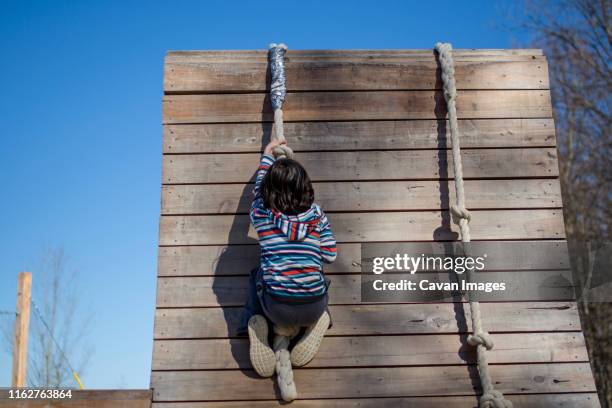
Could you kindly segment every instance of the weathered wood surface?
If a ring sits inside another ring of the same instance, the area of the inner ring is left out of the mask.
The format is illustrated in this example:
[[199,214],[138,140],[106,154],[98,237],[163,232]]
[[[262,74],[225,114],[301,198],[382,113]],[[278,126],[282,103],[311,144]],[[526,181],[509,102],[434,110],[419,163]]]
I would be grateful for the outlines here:
[[[417,56],[422,55],[433,56],[435,53],[434,49],[377,49],[373,50],[367,49],[291,49],[287,51],[287,58],[298,56],[302,57],[307,56],[329,56],[340,57],[356,55],[361,56]],[[187,57],[191,59],[213,57],[233,58],[236,57],[259,57],[264,59],[268,58],[268,49],[257,49],[255,50],[172,50],[167,52],[167,58],[183,58]],[[543,56],[543,50],[535,48],[499,49],[488,49],[458,48],[453,50],[453,55],[458,58],[465,56],[478,55],[483,55],[493,58],[497,56]]]
[[[403,335],[392,336],[326,337],[316,357],[306,366],[312,368],[337,367],[402,366],[475,364],[476,360],[475,349],[465,345],[464,336],[452,335]],[[222,369],[251,369],[247,339],[209,339],[205,340],[155,340],[154,348],[153,370],[199,370]],[[544,363],[567,362],[587,362],[588,358],[583,337],[579,331],[565,333],[536,333],[506,334],[495,336],[495,348],[487,355],[489,363]],[[538,343],[541,347],[531,347]]]
[[[316,195],[316,201],[327,212],[356,211],[423,210],[446,209],[456,201],[454,181],[423,181],[367,182],[320,182],[313,185]],[[464,182],[466,196],[470,198],[466,205],[471,209],[546,208],[558,208],[562,206],[559,180],[554,179],[526,179],[522,180],[468,180]],[[253,196],[253,184],[211,184],[209,185],[166,185],[162,187],[162,215],[213,214],[248,214]]]
[[[245,303],[248,295],[249,279],[244,276],[230,276],[226,277],[177,277],[157,278],[157,307],[199,307],[240,306]],[[498,293],[484,293],[477,295],[480,301],[542,301],[574,300],[574,288],[571,284],[571,271],[549,271],[520,271],[482,272],[474,275],[472,281],[506,282],[506,290]],[[385,282],[396,282],[402,279],[416,281],[426,278],[441,282],[455,281],[448,272],[423,272],[415,275],[405,274],[390,274],[382,276],[341,275],[333,276],[329,292],[329,303],[335,305],[368,303],[362,298],[361,283],[383,278]],[[380,298],[389,303],[433,299],[425,293],[415,293],[391,292]],[[453,298],[439,300],[452,302]]]
[[[316,62],[352,62],[356,63],[371,62],[434,62],[436,58],[434,49],[426,50],[288,50],[285,59],[286,63],[301,62],[305,63]],[[204,51],[172,51],[167,53],[165,60],[165,65],[181,63],[224,62],[242,63],[263,62],[268,62],[268,50],[215,51],[206,50]],[[529,61],[546,61],[542,51],[538,49],[504,50],[500,49],[494,50],[454,49],[453,54],[455,62]]]
[[[478,408],[478,402],[476,396],[458,396],[436,397],[374,398],[342,399],[326,399],[296,400],[291,404],[292,408],[396,408],[400,407],[421,408]],[[596,393],[575,393],[571,394],[515,394],[511,395],[514,408],[540,408],[544,407],[567,408],[600,408],[599,400]],[[219,402],[206,402],[154,403],[153,408],[244,408],[244,401],[237,402],[221,401]],[[252,408],[265,408],[286,406],[282,401],[249,401],[248,406]]]
[[[302,151],[414,149],[451,148],[450,128],[446,120],[396,120],[392,121],[305,122],[289,122],[284,125],[285,133],[291,140],[292,149],[297,152]],[[164,125],[164,153],[260,152],[274,130],[271,123],[223,123],[221,124],[198,124]],[[553,119],[496,119],[474,120],[466,119],[459,121],[462,148],[503,147],[531,147],[554,146],[556,141]]]
[[[260,250],[257,242],[249,245],[211,246],[159,247],[158,276],[220,276],[247,275],[249,271],[258,265]],[[486,265],[487,270],[545,270],[570,268],[566,241],[523,241],[487,242],[475,243],[479,252],[488,254]],[[338,257],[333,264],[325,265],[325,274],[361,273],[361,244],[338,244]],[[420,254],[442,254],[447,245],[443,243],[429,242],[398,243],[397,253]],[[370,243],[369,247],[373,249],[379,244]],[[392,242],[379,245],[394,245]]]
[[[341,213],[328,214],[337,241],[342,243],[351,242],[412,241],[452,240],[458,239],[458,227],[450,221],[450,214],[446,211],[403,212]],[[257,238],[247,215],[205,215],[201,216],[163,216],[160,221],[160,245],[217,245],[255,243]],[[472,211],[471,234],[472,240],[537,239],[562,239],[565,235],[562,213],[558,210],[489,210],[489,211]]]
[[[441,91],[385,91],[357,92],[348,91],[344,92],[293,92],[283,105],[285,121],[377,120],[384,119],[444,119],[446,115],[446,105]],[[268,94],[254,94],[165,95],[163,99],[163,124],[191,123],[248,122],[274,121]],[[503,91],[471,90],[459,93],[457,99],[457,116],[462,119],[525,118],[548,118],[552,116],[549,90],[511,90]]]
[[[447,333],[465,333],[470,327],[470,315],[468,305],[442,303],[438,304],[415,304],[331,306],[330,310],[333,317],[333,326],[328,332],[329,336],[346,335],[363,335]],[[536,332],[580,330],[580,323],[575,303],[571,302],[525,302],[503,303],[481,303],[483,325],[490,332]],[[156,312],[154,338],[159,339],[218,338],[235,337],[243,314],[243,307],[226,307],[224,308],[188,308],[168,309],[158,308]],[[464,310],[463,314],[456,311],[455,307]]]
[[13,342],[13,353],[12,376],[11,381],[12,387],[25,387],[27,379],[26,374],[28,362],[28,341],[30,318],[31,290],[32,286],[32,274],[29,272],[19,272],[18,279],[16,310],[14,326],[14,330],[12,338]]
[[148,408],[151,406],[152,394],[151,390],[72,390],[72,398],[56,399],[28,399],[22,400],[10,399],[8,390],[4,389],[0,389],[0,407],[5,408],[115,408],[119,407],[124,408]]
[[[401,180],[444,179],[453,177],[452,155],[449,150],[409,150],[403,151],[318,152],[299,153],[295,156],[308,170],[311,181]],[[558,176],[557,152],[555,148],[543,148],[531,149],[510,148],[506,149],[479,149],[462,151],[463,174],[465,178],[498,178],[553,177]],[[187,154],[183,155],[165,155],[163,161],[163,174],[162,179],[165,184],[206,183],[225,183],[246,182],[253,180],[260,158],[259,154]]]
[[[286,64],[287,87],[288,91],[370,90],[408,90],[441,89],[442,85],[438,64],[433,57],[426,61],[368,61],[364,62],[334,61],[292,61],[290,56]],[[269,87],[267,61],[226,61],[174,62],[169,60],[165,66],[164,92],[168,93],[177,92],[265,92]],[[455,74],[457,89],[548,89],[548,68],[545,61],[532,59],[524,61],[456,61]]]
[[[404,367],[345,369],[306,369],[294,370],[295,382],[300,385],[300,397],[305,399],[312,398],[398,397],[411,396],[465,395],[479,390],[476,369],[457,366]],[[271,399],[277,397],[273,379],[259,379],[254,372],[233,371],[179,371],[153,372],[151,381],[155,400],[163,401],[182,400],[233,400],[239,395],[248,395],[250,400]],[[504,393],[549,393],[572,392],[594,392],[595,388],[589,363],[567,363],[562,364],[506,365],[491,365],[490,371],[496,383],[496,389]]]
[[[339,244],[339,259],[325,269],[332,279],[331,308],[334,323],[317,357],[308,368],[295,370],[300,399],[295,407],[474,407],[479,390],[473,349],[462,345],[472,323],[466,303],[358,304],[361,243],[377,245],[392,241],[410,245],[409,252],[438,253],[432,247],[459,237],[446,209],[455,200],[448,125],[435,56],[433,50],[288,51],[287,56],[288,96],[284,106],[286,136],[314,181],[318,201],[328,213]],[[163,190],[152,384],[157,408],[207,408],[280,406],[272,381],[256,379],[248,361],[247,339],[237,336],[249,270],[258,264],[259,247],[247,218],[253,176],[262,149],[274,130],[266,87],[267,51],[172,52],[167,55],[165,69]],[[454,50],[459,92],[458,109],[468,209],[472,210],[472,238],[476,240],[517,240],[516,246],[492,246],[486,273],[516,273],[530,278],[569,268],[563,228],[554,125],[552,119],[546,59],[539,50]],[[508,394],[516,407],[598,407],[575,302],[537,302],[482,303],[483,326],[495,336],[497,348],[489,354],[496,388]],[[532,246],[533,242],[551,244],[542,248]]]

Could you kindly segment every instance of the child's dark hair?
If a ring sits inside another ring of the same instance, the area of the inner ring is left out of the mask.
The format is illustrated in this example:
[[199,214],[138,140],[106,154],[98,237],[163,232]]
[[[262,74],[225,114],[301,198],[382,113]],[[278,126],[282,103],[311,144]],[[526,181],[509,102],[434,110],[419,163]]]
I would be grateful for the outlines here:
[[309,177],[305,169],[297,161],[290,159],[284,158],[278,160],[272,164],[262,182],[261,192],[264,204],[267,208],[276,210],[288,215],[295,215],[306,211],[311,208],[314,198],[314,191]]

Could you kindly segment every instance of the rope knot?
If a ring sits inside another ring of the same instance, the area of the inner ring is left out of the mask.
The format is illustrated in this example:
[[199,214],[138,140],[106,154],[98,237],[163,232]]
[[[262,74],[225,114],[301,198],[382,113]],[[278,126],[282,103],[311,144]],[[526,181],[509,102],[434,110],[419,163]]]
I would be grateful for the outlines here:
[[489,333],[485,332],[481,332],[479,333],[475,333],[468,336],[467,341],[471,346],[476,346],[480,345],[484,346],[488,350],[493,349],[494,345],[493,341]]
[[459,207],[456,205],[451,205],[450,210],[453,220],[457,225],[461,221],[459,220],[464,219],[469,223],[471,219],[471,215],[469,211],[464,207]]
[[289,146],[285,145],[280,145],[276,147],[275,147],[273,151],[273,154],[276,159],[280,159],[285,158],[293,159],[294,154],[292,149]]
[[505,399],[504,395],[499,391],[495,390],[491,390],[488,392],[483,394],[480,400],[480,408],[513,408],[511,401]]

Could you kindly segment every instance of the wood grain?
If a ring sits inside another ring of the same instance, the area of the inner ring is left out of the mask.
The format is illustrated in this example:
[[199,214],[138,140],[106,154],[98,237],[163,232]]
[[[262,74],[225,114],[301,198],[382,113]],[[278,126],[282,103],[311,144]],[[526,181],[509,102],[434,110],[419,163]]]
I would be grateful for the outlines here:
[[[293,403],[297,408],[474,407],[479,390],[473,348],[461,346],[471,326],[469,309],[465,303],[359,304],[362,242],[366,266],[372,253],[389,251],[387,242],[410,253],[439,253],[445,241],[459,237],[446,209],[455,199],[446,109],[434,50],[289,50],[286,59],[289,91],[284,106],[286,137],[313,179],[318,201],[328,213],[339,244],[339,260],[325,269],[331,280],[331,312],[334,324],[309,368],[295,370],[300,399]],[[171,52],[166,55],[163,106],[164,144],[162,202],[152,381],[156,408],[223,408],[280,406],[272,379],[257,379],[248,362],[248,340],[238,334],[249,269],[258,265],[259,248],[247,217],[252,179],[263,146],[273,131],[266,76],[267,50]],[[569,268],[562,215],[557,156],[546,60],[540,50],[453,50],[459,94],[457,101],[468,206],[472,212],[472,239],[481,240],[518,240],[508,246],[490,242],[487,273],[541,278]],[[497,347],[488,354],[496,388],[509,395],[516,407],[599,407],[575,303],[569,301],[481,303],[483,326],[493,334]]]
[[[289,49],[286,54],[285,61],[302,61],[323,60],[352,61],[356,60],[365,61],[375,61],[389,59],[404,61],[413,61],[420,60],[431,61],[435,59],[435,50],[431,49],[391,49],[369,50],[360,49],[336,50],[299,50]],[[268,61],[268,49],[263,50],[182,50],[170,51],[166,54],[165,63],[211,61]],[[453,49],[453,56],[455,61],[468,60],[474,58],[484,59],[488,61],[509,60],[521,60],[540,59],[545,60],[542,49]]]
[[[450,214],[446,211],[420,212],[362,213],[341,213],[327,214],[337,241],[342,243],[353,242],[423,241],[458,240],[457,226],[450,221]],[[256,243],[257,238],[247,215],[205,215],[201,216],[162,216],[160,222],[160,245],[218,245]],[[530,239],[561,239],[565,237],[562,212],[558,210],[492,210],[488,211],[472,211],[471,234],[473,240]]]
[[[407,367],[344,369],[294,369],[295,382],[299,385],[300,398],[335,398],[461,395],[473,393],[477,389],[477,372],[458,366],[408,368]],[[233,371],[179,371],[153,372],[151,381],[155,400],[167,401],[178,400],[233,400],[238,395],[249,395],[249,399],[255,400],[275,398],[277,396],[273,379],[265,379],[257,378],[254,372]],[[489,370],[496,383],[496,389],[506,394],[535,393],[593,392],[595,388],[589,363],[568,363],[563,364],[507,365],[500,366],[492,365]]]
[[[369,90],[380,90],[397,89],[409,90],[442,89],[439,66],[433,57],[428,61],[372,61],[360,62],[338,61],[293,61],[289,57],[285,67],[288,91]],[[267,61],[223,61],[174,62],[168,60],[165,65],[164,92],[265,92],[269,87]],[[455,65],[455,77],[458,90],[475,89],[545,89],[549,88],[547,64],[543,61],[534,59],[523,61],[457,61]]]
[[[474,364],[476,360],[475,349],[466,345],[463,336],[455,335],[402,335],[392,336],[327,337],[323,341],[317,356],[306,366],[310,368],[336,367],[401,366]],[[247,339],[209,339],[205,340],[155,340],[154,345],[152,370],[175,370],[248,369],[252,368],[249,358],[249,345]],[[495,337],[495,348],[487,354],[489,363],[525,363],[588,362],[588,355],[586,351],[583,335],[577,331],[567,333],[550,333],[504,334]]]
[[[448,396],[436,397],[428,396],[426,397],[379,398],[337,399],[325,399],[297,400],[291,403],[292,408],[395,408],[399,407],[422,408],[477,408],[478,404],[476,396]],[[596,393],[575,393],[571,394],[514,394],[510,395],[514,408],[540,408],[544,407],[567,408],[600,408],[599,400]],[[236,402],[224,401],[222,402],[206,402],[154,403],[153,408],[244,408],[244,401]],[[248,406],[252,408],[260,408],[281,407],[285,404],[280,401],[249,401]]]
[[[449,208],[450,204],[455,202],[455,189],[453,181],[422,181],[345,182],[326,182],[313,184],[316,202],[327,212],[359,211],[432,210]],[[523,180],[468,180],[464,182],[467,204],[470,209],[547,208],[558,208],[562,206],[559,180],[554,179],[527,179]],[[248,213],[252,199],[253,184],[210,184],[208,185],[166,185],[162,187],[162,198],[161,211],[163,215],[211,214],[221,214]]]
[[[365,150],[451,148],[449,123],[443,120],[397,120],[393,121],[304,122],[289,122],[284,125],[285,134],[294,151]],[[270,123],[241,123],[231,124],[188,124],[163,126],[164,140],[163,149],[164,153],[260,152],[275,131]],[[496,119],[476,120],[467,119],[459,121],[462,148],[497,147],[523,147],[546,146],[553,147],[555,143],[555,131],[552,119]]]
[[26,375],[28,360],[28,342],[30,315],[31,294],[32,282],[32,274],[29,272],[20,272],[18,276],[17,298],[14,327],[14,332],[12,337],[13,343],[13,358],[11,382],[13,388],[25,387],[27,379]]
[[[157,287],[157,307],[196,307],[241,306],[245,303],[248,296],[249,280],[247,276],[231,276],[229,277],[174,277],[158,278]],[[506,283],[506,289],[499,293],[478,293],[478,301],[541,301],[574,300],[574,295],[570,271],[552,271],[520,271],[486,272],[475,274],[472,281],[501,282]],[[395,274],[382,276],[340,275],[332,277],[329,292],[329,304],[362,304],[367,301],[362,296],[362,281],[370,287],[373,280],[382,279],[386,282],[397,282],[401,279],[417,282],[423,279],[439,282],[456,281],[446,272],[425,272],[418,274]],[[391,292],[377,296],[376,301],[391,303],[424,301],[435,299],[427,293],[421,291],[416,293]],[[440,301],[454,301],[449,293],[449,298]]]
[[[335,181],[444,179],[453,177],[452,154],[447,150],[412,150],[404,151],[313,152],[307,153],[298,153],[295,157],[307,170],[312,181]],[[557,153],[555,148],[536,148],[532,149],[510,148],[508,149],[478,149],[462,151],[463,174],[465,178],[510,178],[533,177],[554,177],[558,175]],[[260,160],[260,154],[186,154],[184,155],[165,155],[163,159],[163,172],[162,179],[164,184],[219,183],[245,183],[253,179]]]
[[[391,119],[444,119],[446,115],[446,105],[441,91],[375,91],[369,92],[348,91],[344,92],[299,92],[289,93],[283,106],[284,119],[288,121],[376,120]],[[163,124],[194,123],[249,122],[274,121],[268,94],[253,94],[167,95],[163,97]],[[457,113],[459,119],[532,118],[552,118],[549,90],[517,90],[499,91],[471,90],[458,93],[457,101]]]
[[[333,318],[333,326],[327,333],[332,336],[419,334],[444,333],[466,333],[470,326],[470,315],[468,305],[441,303],[421,304],[331,306],[330,311]],[[575,303],[571,302],[525,302],[503,303],[481,303],[483,325],[490,332],[528,332],[571,331],[580,330],[580,323]],[[243,314],[243,307],[227,307],[225,308],[195,308],[157,309],[156,313],[154,335],[154,339],[222,338],[237,336],[237,330]]]
[[[260,250],[257,242],[250,245],[166,247],[159,247],[158,276],[226,276],[247,275],[250,270],[258,266]],[[482,241],[473,244],[474,251],[487,254],[487,270],[537,270],[570,269],[566,241]],[[331,265],[325,265],[325,274],[361,273],[361,244],[339,244],[337,260]],[[383,254],[393,248],[394,253],[421,254],[443,254],[447,244],[432,242],[401,243],[367,244],[371,251]]]
[[11,399],[8,390],[0,390],[0,407],[5,408],[115,408],[119,407],[124,408],[148,408],[151,406],[152,390],[71,390],[72,394],[72,398],[56,399],[25,399],[21,400]]

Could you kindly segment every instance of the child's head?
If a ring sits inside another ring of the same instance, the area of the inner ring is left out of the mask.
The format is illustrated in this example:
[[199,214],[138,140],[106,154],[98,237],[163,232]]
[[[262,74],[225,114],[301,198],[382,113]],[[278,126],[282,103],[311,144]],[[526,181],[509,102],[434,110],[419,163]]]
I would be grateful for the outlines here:
[[265,206],[270,209],[274,209],[288,215],[295,215],[301,213],[310,209],[314,200],[314,191],[309,177],[305,169],[295,160],[285,158],[275,161],[269,169],[262,182],[261,191]]

